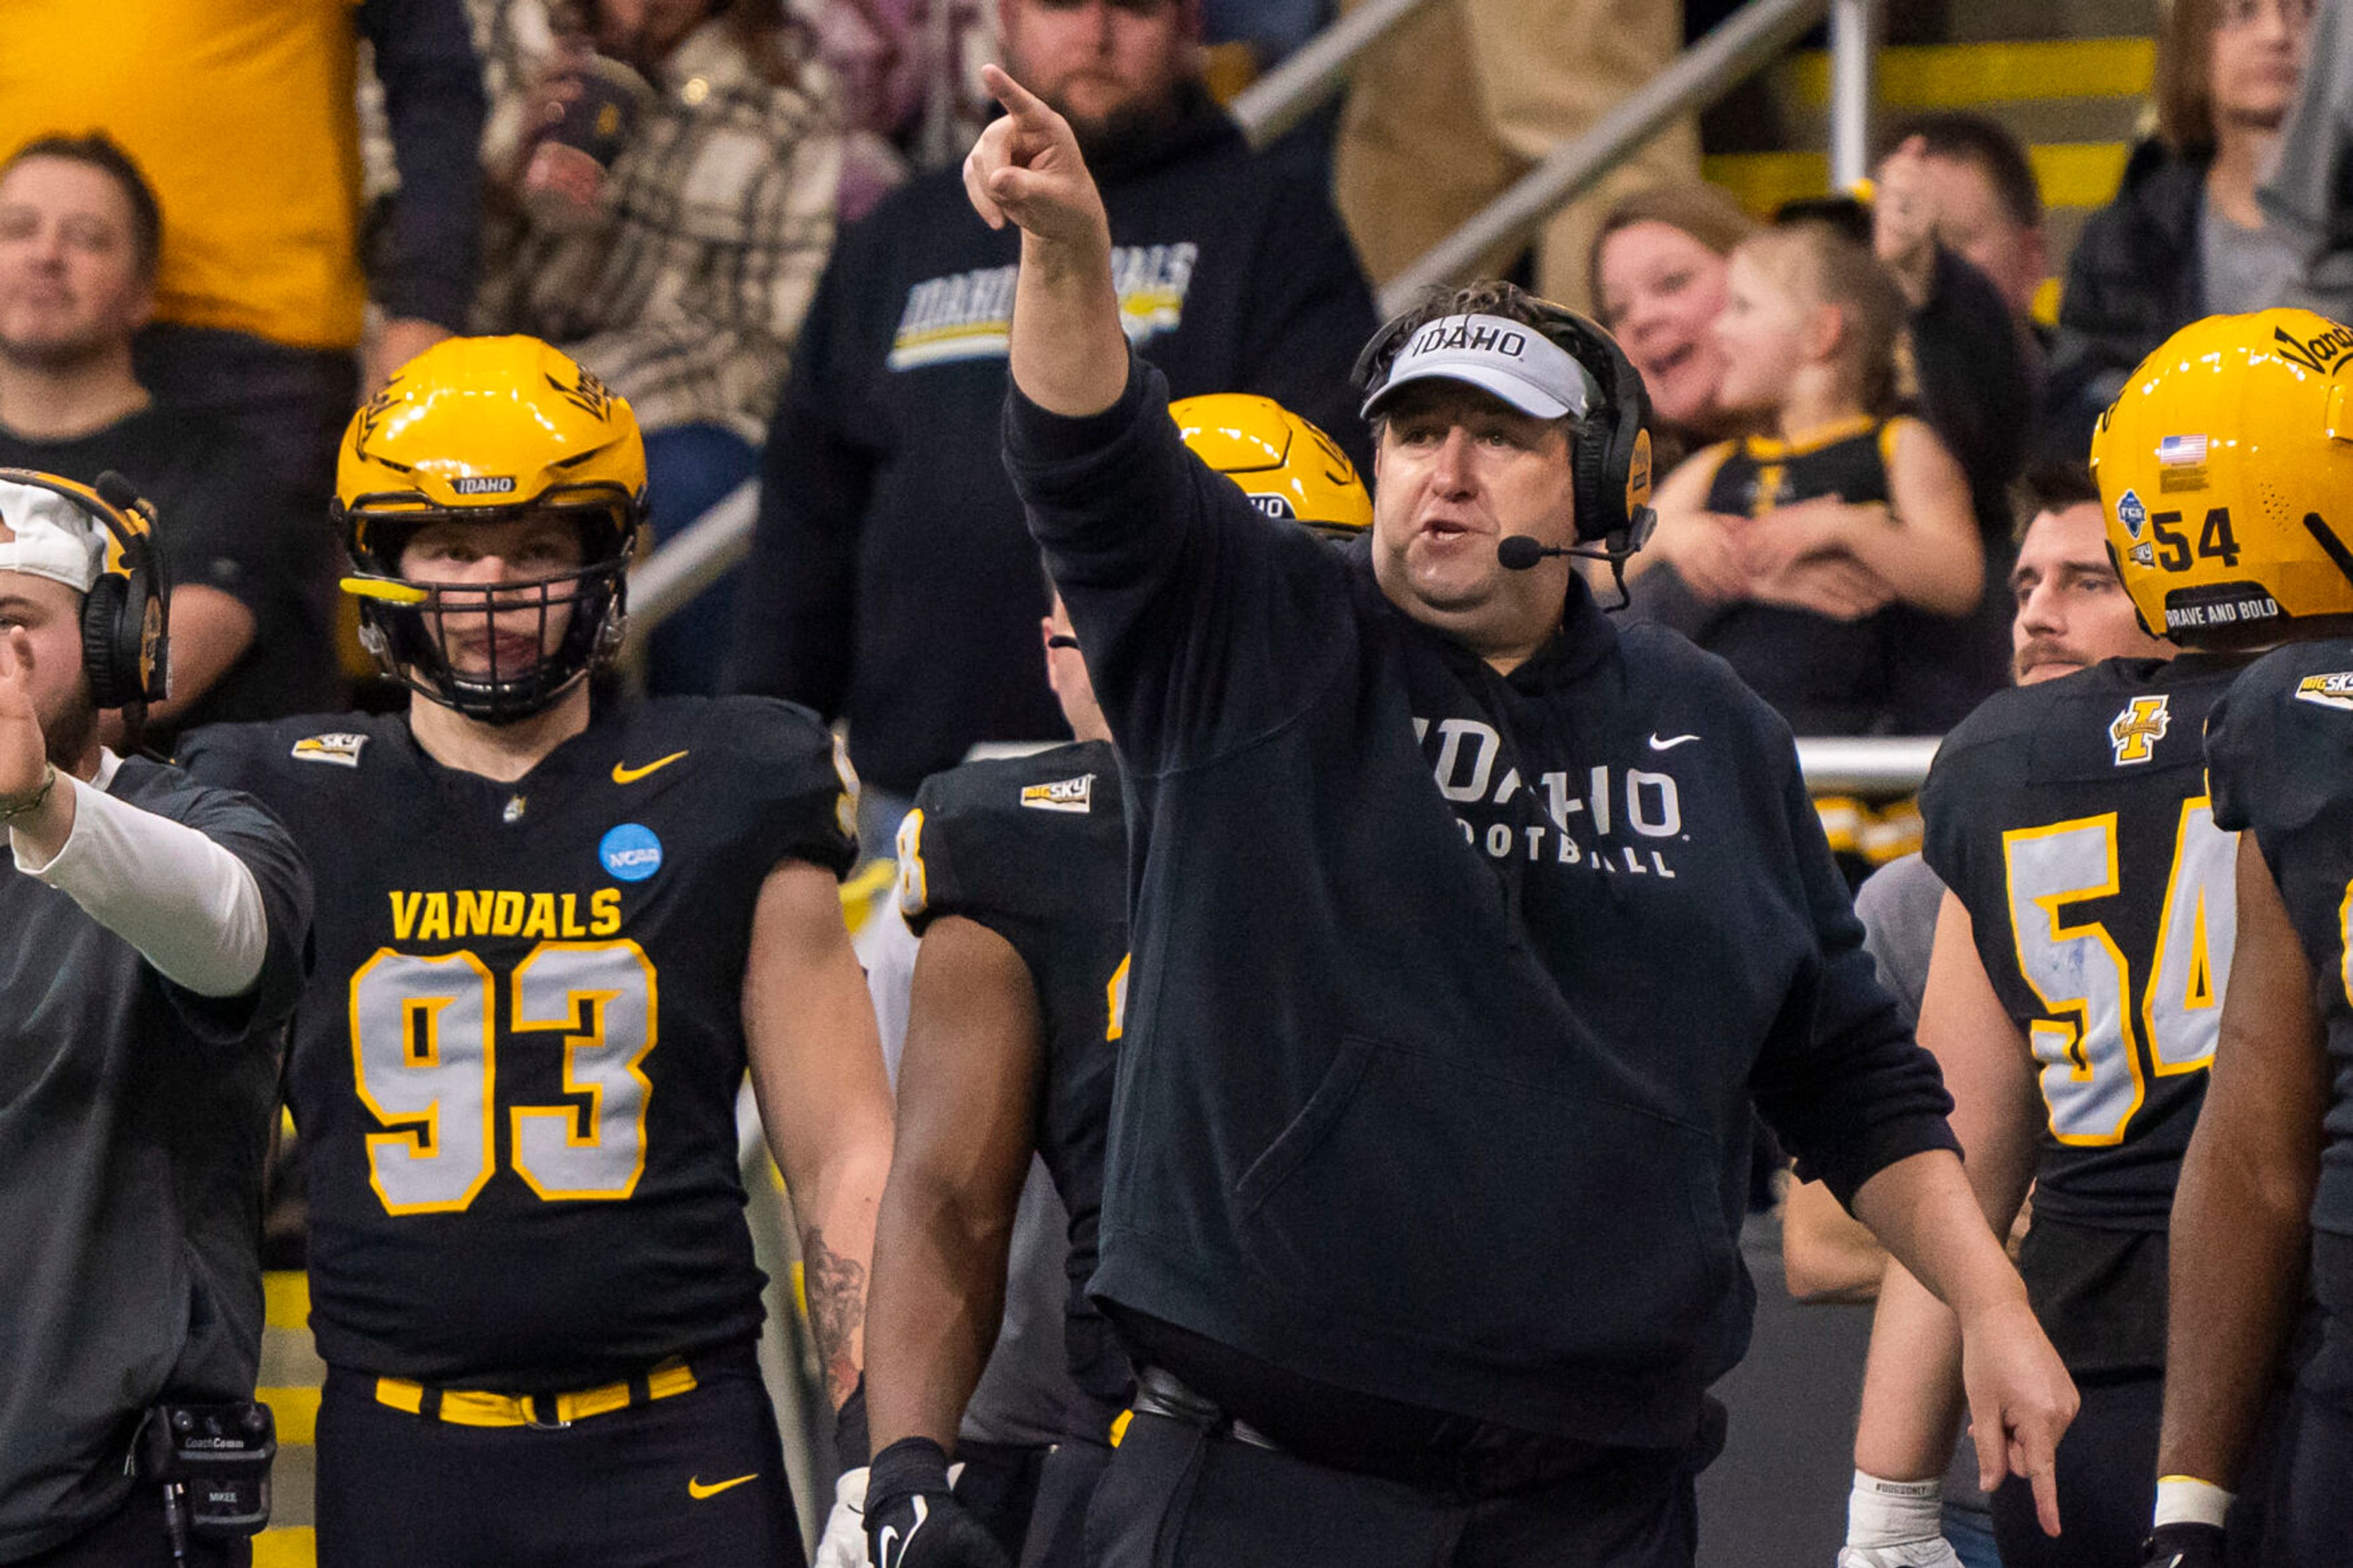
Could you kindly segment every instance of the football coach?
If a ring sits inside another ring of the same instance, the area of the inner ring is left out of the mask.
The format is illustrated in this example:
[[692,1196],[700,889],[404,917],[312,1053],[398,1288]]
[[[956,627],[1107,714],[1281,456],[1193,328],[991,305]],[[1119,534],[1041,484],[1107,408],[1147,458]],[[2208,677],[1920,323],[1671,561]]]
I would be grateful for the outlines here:
[[[142,757],[120,757],[100,743],[101,714],[121,710],[133,735],[145,702],[164,697],[167,589],[148,510],[49,475],[0,468],[0,1563],[44,1568],[224,1568],[246,1562],[259,1516],[261,1409],[251,1405],[264,1323],[259,1241],[263,1162],[276,1110],[280,1041],[307,963],[312,889],[307,864],[259,804]],[[252,1461],[231,1468],[220,1450],[244,1448],[244,1436],[217,1437],[221,1419],[257,1439]]]
[[[1498,284],[1470,289],[1390,324],[1362,367],[1377,438],[1373,537],[1346,552],[1259,511],[1181,446],[1161,379],[1122,337],[1103,206],[1066,124],[994,67],[987,81],[1008,108],[966,160],[967,189],[985,219],[1023,232],[1012,332],[1007,457],[1133,779],[1132,946],[1094,1291],[1138,1361],[1141,1393],[1090,1520],[1091,1555],[1107,1564],[1691,1564],[1694,1476],[1721,1441],[1704,1392],[1744,1352],[1754,1293],[1736,1258],[1752,1108],[1960,1318],[1971,1408],[1987,1453],[2050,1492],[2052,1452],[2075,1396],[1962,1176],[1937,1073],[1876,984],[1781,722],[1718,662],[1667,634],[1611,625],[1558,552],[1597,539],[1639,542],[1648,465],[1640,378],[1592,324]],[[930,1488],[934,1451],[878,1457],[875,1488]],[[898,1561],[927,1564],[919,1525]]]

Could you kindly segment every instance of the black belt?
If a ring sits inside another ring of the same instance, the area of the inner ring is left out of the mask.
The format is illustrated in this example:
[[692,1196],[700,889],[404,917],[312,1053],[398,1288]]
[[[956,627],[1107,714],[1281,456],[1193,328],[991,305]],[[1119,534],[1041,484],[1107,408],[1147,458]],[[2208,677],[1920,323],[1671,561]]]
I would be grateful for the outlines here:
[[1268,1450],[1281,1451],[1281,1447],[1259,1430],[1235,1417],[1167,1372],[1154,1366],[1138,1369],[1133,1408],[1136,1413],[1173,1419]]

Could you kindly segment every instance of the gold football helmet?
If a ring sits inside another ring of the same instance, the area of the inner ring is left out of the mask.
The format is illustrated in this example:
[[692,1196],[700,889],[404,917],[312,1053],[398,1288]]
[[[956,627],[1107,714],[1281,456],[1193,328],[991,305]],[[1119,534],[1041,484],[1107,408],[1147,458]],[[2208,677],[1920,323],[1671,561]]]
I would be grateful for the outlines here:
[[1247,394],[1209,394],[1172,402],[1170,411],[1187,445],[1207,466],[1232,479],[1258,508],[1273,517],[1296,521],[1337,540],[1352,539],[1370,527],[1373,513],[1369,495],[1346,456],[1321,429],[1269,398]]
[[[628,404],[569,357],[535,338],[512,337],[448,339],[408,362],[352,419],[340,448],[334,515],[357,571],[343,585],[361,600],[361,639],[389,676],[470,717],[501,724],[541,711],[620,646],[627,574],[645,513],[646,461],[640,431]],[[455,521],[487,523],[554,514],[574,521],[580,531],[583,564],[576,572],[497,584],[494,606],[478,584],[460,593],[407,580],[400,565],[406,544],[425,524]],[[480,626],[487,615],[536,609],[543,635],[551,614],[567,605],[570,616],[555,649],[524,667],[500,668],[493,637],[490,668],[461,671],[449,656],[452,626]]]
[[2120,577],[2147,629],[2189,646],[2231,648],[2345,629],[2353,618],[2353,331],[2305,310],[2276,309],[2257,313],[2208,318],[2179,330],[2137,367],[2095,428],[2090,451]]

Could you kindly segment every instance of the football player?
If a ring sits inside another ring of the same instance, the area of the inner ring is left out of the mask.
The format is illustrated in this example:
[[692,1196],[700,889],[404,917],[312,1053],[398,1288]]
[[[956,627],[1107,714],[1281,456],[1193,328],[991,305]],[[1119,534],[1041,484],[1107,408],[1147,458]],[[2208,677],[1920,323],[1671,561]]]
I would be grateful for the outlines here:
[[[2297,310],[2199,321],[2177,333],[2139,366],[2095,434],[2114,540],[2146,566],[2132,584],[2143,616],[2185,645],[2241,647],[2283,643],[2242,673],[2210,716],[2205,750],[2217,826],[2238,832],[2236,954],[2203,1113],[2185,1160],[2174,1211],[2168,1359],[2149,1563],[2199,1568],[2222,1563],[2232,1488],[2255,1489],[2243,1471],[2301,1306],[2316,1302],[2315,1347],[2299,1370],[2263,1511],[2265,1568],[2320,1568],[2353,1558],[2353,1004],[2347,930],[2353,905],[2353,484],[2352,330]],[[2186,493],[2168,482],[2194,458],[2205,485]]]
[[620,638],[625,580],[646,507],[643,447],[631,409],[574,361],[534,339],[450,340],[412,361],[353,419],[340,451],[336,515],[353,562],[365,642],[411,694],[406,713],[209,729],[185,743],[197,775],[244,786],[274,809],[321,868],[316,968],[299,1013],[287,1089],[310,1162],[311,1324],[328,1371],[317,1431],[319,1556],[324,1564],[798,1563],[803,1557],[772,1409],[754,1357],[763,1310],[738,1170],[735,1101],[747,1070],[798,1221],[810,1318],[835,1402],[853,1393],[873,1217],[888,1165],[891,1114],[874,1023],[835,886],[853,858],[854,785],[825,730],[802,709],[760,699],[619,700],[591,679]]
[[[1926,864],[1945,887],[1917,1028],[1942,1065],[1971,1178],[1995,1226],[2008,1230],[2031,1182],[2036,1208],[2018,1261],[2038,1316],[2082,1393],[2082,1408],[2058,1449],[2058,1535],[2044,1534],[2026,1488],[2007,1483],[1993,1494],[1994,1534],[2009,1568],[2132,1568],[2147,1531],[2163,1375],[2168,1214],[2211,1057],[2233,941],[2232,837],[2214,826],[2200,748],[2206,714],[2245,662],[2242,656],[2185,654],[2143,629],[2124,584],[2158,569],[2123,547],[2112,567],[2097,498],[2039,516],[2020,554],[2013,662],[2021,685],[1992,697],[1946,738],[1923,794]],[[1883,1283],[1864,1388],[1844,1568],[1907,1568],[1960,1561],[1939,1537],[1940,1494],[1961,1401],[1957,1337],[1950,1315],[1898,1266]],[[2182,463],[2163,494],[2180,494],[2195,475]],[[2156,499],[2149,478],[2127,479]]]
[[[900,1137],[879,1226],[870,1352],[877,1456],[866,1497],[866,1526],[878,1563],[889,1531],[894,1568],[982,1568],[1017,1557],[1027,1565],[1074,1565],[1083,1561],[1081,1524],[1134,1380],[1125,1354],[1084,1290],[1093,1268],[1113,1073],[1126,975],[1126,836],[1119,762],[1059,595],[1042,627],[1050,680],[1078,742],[1021,759],[970,763],[926,780],[899,835],[900,908],[921,937],[898,1092]],[[947,1454],[998,1329],[1014,1215],[1033,1152],[1042,1156],[1068,1216],[1063,1436],[1040,1466],[1034,1510],[992,1510],[949,1490]],[[1176,402],[1169,409],[1193,452],[1235,479],[1261,510],[1345,541],[1370,526],[1370,500],[1347,459],[1323,432],[1263,396],[1216,394]]]

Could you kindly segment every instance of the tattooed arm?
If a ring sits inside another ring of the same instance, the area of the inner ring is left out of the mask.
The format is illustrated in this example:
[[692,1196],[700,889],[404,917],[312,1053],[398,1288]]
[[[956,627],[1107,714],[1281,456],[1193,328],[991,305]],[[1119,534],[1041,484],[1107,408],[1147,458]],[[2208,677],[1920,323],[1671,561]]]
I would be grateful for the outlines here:
[[849,1396],[861,1371],[866,1287],[880,1197],[888,1172],[892,1129],[890,1094],[864,975],[849,942],[833,876],[818,867],[793,860],[770,874],[760,892],[744,984],[744,1012],[753,1085],[771,1151],[786,1183],[801,1238],[808,1312],[830,1398],[837,1406]]

